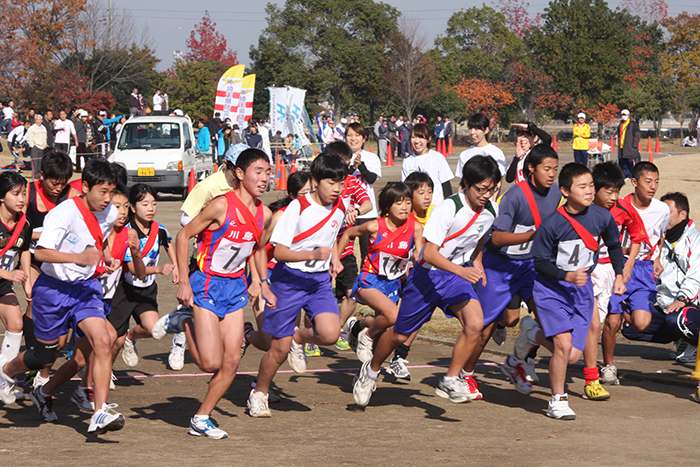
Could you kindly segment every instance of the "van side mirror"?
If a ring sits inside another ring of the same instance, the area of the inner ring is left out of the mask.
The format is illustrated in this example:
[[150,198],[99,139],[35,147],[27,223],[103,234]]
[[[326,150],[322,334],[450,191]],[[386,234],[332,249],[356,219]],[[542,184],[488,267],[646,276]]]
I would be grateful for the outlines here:
[[192,147],[192,141],[190,140],[186,140],[185,143],[185,149],[191,149]]

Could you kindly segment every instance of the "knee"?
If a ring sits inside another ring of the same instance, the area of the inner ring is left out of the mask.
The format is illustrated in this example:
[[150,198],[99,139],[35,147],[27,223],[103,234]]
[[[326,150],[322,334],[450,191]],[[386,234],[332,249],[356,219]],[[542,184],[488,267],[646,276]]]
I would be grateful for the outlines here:
[[340,335],[340,328],[329,328],[327,329],[322,329],[316,330],[317,337],[322,345],[329,345],[335,343],[338,339]]
[[241,359],[240,351],[240,347],[231,352],[230,355],[225,356],[223,361],[220,368],[230,374],[235,374],[240,363]]
[[400,334],[394,331],[392,331],[392,336],[393,342],[395,345],[397,347],[404,344],[408,339],[411,335],[404,334]]
[[267,354],[275,361],[279,364],[282,364],[285,360],[291,348],[291,340],[286,340],[273,339],[270,346],[270,349]]
[[104,355],[109,354],[112,346],[112,342],[109,334],[106,332],[92,338],[92,342],[93,352],[97,355]]
[[502,324],[506,327],[514,327],[518,324],[520,320],[520,316],[510,316],[506,315],[502,321]]
[[609,332],[616,333],[620,326],[621,316],[618,314],[608,314],[603,328],[605,332]]
[[632,315],[632,325],[637,331],[642,332],[646,331],[649,326],[651,322],[651,313],[642,312]]
[[[201,355],[200,358],[201,360],[199,365],[201,370],[208,373],[212,373],[218,371],[222,366],[222,359],[221,355]],[[239,362],[240,360],[240,354],[239,356]]]

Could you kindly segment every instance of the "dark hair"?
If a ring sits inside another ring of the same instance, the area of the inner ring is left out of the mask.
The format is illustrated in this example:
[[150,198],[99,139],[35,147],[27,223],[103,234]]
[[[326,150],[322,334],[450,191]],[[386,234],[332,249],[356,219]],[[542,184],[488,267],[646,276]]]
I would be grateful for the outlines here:
[[467,161],[463,168],[461,185],[466,189],[485,180],[492,180],[496,185],[501,179],[501,173],[497,163],[491,156],[483,156],[479,155],[473,157]]
[[434,189],[434,183],[432,179],[428,174],[424,172],[417,171],[409,174],[403,182],[413,191],[418,190],[422,185],[426,184],[432,189]]
[[590,174],[591,170],[586,166],[582,164],[578,163],[567,163],[562,169],[559,174],[559,186],[564,188],[570,191],[573,183],[574,178],[582,176],[586,174]]
[[334,182],[344,181],[348,175],[348,167],[346,162],[340,157],[336,155],[327,153],[328,147],[326,150],[315,158],[312,163],[310,169],[312,175],[315,180],[320,181],[324,179],[330,179]]
[[615,162],[607,162],[600,164],[598,164],[593,168],[592,173],[596,192],[602,189],[608,188],[619,189],[625,185],[625,177],[619,165]]
[[155,200],[158,200],[158,195],[156,190],[150,185],[139,183],[134,185],[133,185],[129,191],[129,201],[132,206],[135,206],[138,202],[142,200],[149,194],[153,196]]
[[327,144],[322,154],[338,156],[347,162],[352,158],[353,154],[352,150],[346,142],[342,141],[334,141],[328,144]]
[[17,172],[9,171],[4,171],[0,173],[0,198],[5,198],[6,194],[14,189],[19,186],[23,187],[27,185],[27,180]]
[[41,171],[46,179],[62,181],[69,181],[73,174],[73,165],[69,156],[65,153],[52,148],[47,150],[41,161]]
[[378,209],[381,216],[387,216],[392,205],[399,200],[406,198],[411,199],[413,190],[407,185],[401,182],[388,182],[380,192],[378,197],[377,204]]
[[552,158],[558,160],[558,154],[550,145],[542,144],[537,144],[532,149],[530,153],[526,157],[523,169],[523,175],[526,179],[531,174],[529,170],[529,165],[533,165],[535,168],[547,158]]
[[420,123],[413,126],[410,133],[410,138],[416,137],[420,137],[424,139],[428,140],[427,147],[429,150],[431,146],[431,135],[430,131],[426,125],[422,123]]
[[289,175],[287,182],[287,196],[272,203],[268,206],[271,211],[274,212],[289,205],[294,198],[298,198],[299,192],[306,184],[312,180],[311,172],[305,170],[303,171],[298,171]]
[[346,133],[347,135],[347,130],[351,129],[366,140],[367,140],[368,136],[368,132],[367,131],[363,125],[357,122],[353,122],[347,126]]
[[632,176],[635,180],[639,180],[642,174],[646,172],[659,173],[657,166],[652,163],[646,161],[642,161],[635,164],[632,171]]
[[483,130],[490,128],[490,120],[485,114],[481,113],[476,113],[470,117],[467,123],[469,129],[473,128]]
[[126,168],[122,165],[117,163],[112,163],[111,166],[112,170],[114,173],[116,178],[117,184],[122,184],[125,188],[128,184],[127,172]]
[[674,202],[675,206],[679,213],[682,211],[686,211],[687,214],[686,218],[689,218],[690,212],[689,203],[688,199],[684,193],[678,192],[670,192],[660,197],[661,202],[669,200]]
[[82,173],[82,180],[88,184],[88,190],[91,190],[93,186],[106,183],[116,185],[117,181],[117,178],[111,167],[110,163],[103,159],[92,159],[86,163]]
[[268,163],[270,163],[270,160],[266,153],[260,149],[254,148],[250,148],[241,152],[236,160],[235,168],[241,168],[245,172],[249,166],[258,160],[263,160]]

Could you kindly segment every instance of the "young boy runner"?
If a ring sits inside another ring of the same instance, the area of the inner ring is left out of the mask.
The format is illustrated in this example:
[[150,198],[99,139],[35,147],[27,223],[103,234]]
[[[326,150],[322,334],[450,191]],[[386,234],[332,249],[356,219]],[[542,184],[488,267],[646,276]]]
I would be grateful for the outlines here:
[[[620,190],[625,183],[624,175],[618,165],[614,161],[595,165],[592,173],[596,192],[593,203],[610,211],[618,226],[621,241],[626,235],[630,240],[629,258],[623,269],[623,279],[626,284],[631,276],[636,257],[640,248],[640,244],[648,242],[648,238],[644,230],[643,222],[635,209],[625,199],[618,199]],[[599,369],[597,365],[598,343],[601,333],[601,323],[607,319],[609,302],[613,292],[615,274],[606,248],[601,248],[598,263],[592,275],[595,301],[596,305],[584,351],[584,398],[592,400],[607,400],[611,394],[600,385],[599,376]]]
[[[660,276],[663,270],[660,263],[660,251],[663,244],[663,239],[670,221],[670,210],[667,204],[654,198],[659,182],[659,172],[656,166],[648,162],[639,162],[633,167],[631,183],[635,189],[633,193],[624,198],[640,214],[649,242],[641,245],[627,287],[626,293],[618,297],[614,296],[610,298],[609,314],[604,325],[602,343],[604,365],[601,370],[600,381],[604,384],[620,384],[613,358],[616,339],[615,334],[620,328],[624,302],[624,312],[629,313],[629,322],[638,331],[645,331],[651,322],[651,308],[655,304],[657,291],[655,278]],[[627,235],[623,241],[623,246],[629,246],[629,240]]]
[[[332,289],[329,272],[336,275],[341,269],[336,243],[337,234],[345,221],[345,214],[349,206],[349,199],[341,196],[345,179],[348,174],[348,166],[340,157],[322,154],[312,162],[311,171],[317,190],[291,202],[279,220],[269,242],[275,245],[275,257],[278,262],[269,278],[262,281],[263,293],[276,296],[277,304],[276,308],[269,300],[264,313],[263,331],[273,337],[271,347],[262,358],[258,374],[257,386],[251,392],[247,403],[251,417],[271,417],[268,402],[268,390],[276,372],[287,356],[291,367],[296,373],[303,373],[307,367],[303,344],[329,345],[337,341],[340,331],[339,311]],[[303,307],[314,326],[295,330],[294,321]]]
[[373,359],[364,362],[355,378],[353,393],[355,402],[362,407],[368,405],[384,360],[414,332],[430,319],[436,307],[441,308],[445,314],[457,317],[464,328],[455,344],[450,365],[446,375],[439,383],[435,393],[454,402],[466,402],[470,400],[465,384],[459,375],[473,349],[476,345],[483,327],[483,313],[473,285],[485,277],[481,263],[481,251],[484,237],[497,215],[496,206],[488,200],[496,189],[501,177],[497,164],[491,157],[475,156],[464,165],[462,176],[462,191],[446,199],[434,209],[423,231],[424,244],[419,261],[409,275],[396,322],[393,329],[384,333],[376,344]]
[[473,147],[467,149],[460,154],[457,164],[455,173],[460,174],[465,163],[472,157],[476,155],[491,156],[497,163],[502,176],[505,176],[507,169],[507,164],[506,159],[502,150],[488,141],[488,137],[490,129],[490,121],[488,117],[482,113],[476,113],[469,118],[468,123],[469,134],[473,144]]
[[[153,337],[160,339],[167,333],[186,331],[191,355],[202,371],[215,373],[198,412],[190,419],[189,434],[217,439],[227,438],[227,432],[216,427],[210,419],[210,414],[233,382],[240,362],[244,328],[243,308],[248,302],[248,287],[245,271],[246,265],[258,248],[261,270],[265,271],[266,257],[261,237],[272,216],[272,212],[257,199],[265,193],[269,181],[271,168],[267,155],[259,149],[247,149],[237,159],[235,172],[238,182],[234,190],[214,199],[189,223],[178,233],[176,241],[177,259],[180,270],[180,282],[177,297],[184,307],[162,317],[153,328]],[[198,235],[198,270],[188,277],[188,252],[189,238]],[[253,272],[251,284],[259,284],[259,277]],[[267,295],[268,304],[274,307],[274,298]]]
[[[89,340],[93,349],[96,410],[91,419],[88,432],[102,433],[123,428],[125,418],[112,410],[117,405],[107,404],[111,367],[110,341],[102,301],[102,286],[94,276],[103,255],[103,239],[111,230],[117,217],[117,209],[110,203],[115,185],[115,176],[108,162],[100,160],[90,160],[83,171],[83,184],[85,195],[65,201],[51,211],[44,221],[44,229],[38,241],[35,256],[42,263],[42,273],[35,283],[32,292],[36,345],[9,362],[0,355],[0,398],[7,404],[14,402],[13,377],[20,372],[40,369],[55,361],[58,338],[67,332],[69,326],[77,327]],[[43,406],[45,396],[39,387],[30,394],[37,405]],[[112,266],[112,259],[107,255],[105,265]]]
[[566,204],[544,220],[535,234],[532,250],[537,274],[533,289],[533,297],[536,304],[541,327],[534,325],[523,331],[530,345],[543,345],[552,352],[549,368],[552,397],[549,402],[547,416],[557,419],[572,420],[577,416],[569,406],[565,387],[567,366],[579,360],[584,348],[594,309],[593,285],[590,276],[598,260],[600,239],[607,246],[612,265],[615,272],[614,293],[620,295],[626,291],[622,275],[623,259],[617,226],[610,212],[594,204],[595,187],[590,170],[581,164],[571,163],[564,166],[559,175],[559,184],[562,195],[567,199]]

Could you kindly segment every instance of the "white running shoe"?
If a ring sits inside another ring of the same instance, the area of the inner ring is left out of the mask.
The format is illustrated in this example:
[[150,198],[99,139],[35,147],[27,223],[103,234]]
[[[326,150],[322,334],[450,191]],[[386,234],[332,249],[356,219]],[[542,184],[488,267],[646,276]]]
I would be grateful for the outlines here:
[[33,380],[32,387],[35,388],[40,387],[44,385],[48,382],[50,378],[43,378],[38,371]]
[[518,362],[514,367],[509,364],[507,358],[506,361],[500,366],[501,372],[511,380],[519,393],[527,395],[533,391],[532,384],[528,381],[523,362]]
[[[281,397],[274,392],[270,389],[268,387],[268,402],[271,403],[277,403],[281,401]],[[258,382],[254,381],[250,383],[249,389],[253,390],[257,385],[257,383]]]
[[539,384],[539,378],[535,370],[535,359],[528,357],[523,364],[523,367],[525,371],[527,380],[534,385],[535,384]]
[[112,371],[110,381],[110,385],[109,389],[111,390],[115,390],[116,388],[115,381],[117,381],[117,377],[115,376],[113,372]]
[[575,413],[569,406],[567,393],[562,395],[554,395],[549,402],[548,407],[547,416],[555,419],[564,420],[573,420],[577,417]]
[[103,403],[102,407],[92,415],[88,429],[88,433],[104,434],[108,431],[116,431],[121,429],[124,427],[125,421],[123,415],[112,410],[117,407],[117,404],[111,404]]
[[376,388],[376,378],[372,378],[368,373],[368,369],[372,360],[363,363],[357,375],[355,375],[353,383],[353,394],[355,402],[360,406],[365,407],[368,405],[372,394]]
[[122,352],[122,356],[123,360],[127,366],[132,367],[137,366],[139,360],[138,353],[135,346],[135,342],[132,341],[126,338],[123,345]]
[[152,332],[152,337],[158,340],[162,339],[166,334],[171,334],[184,332],[183,322],[187,319],[193,317],[192,309],[188,307],[183,307],[181,304],[176,309],[160,318],[153,327]]
[[261,392],[257,392],[253,389],[250,393],[247,402],[247,406],[249,410],[249,416],[256,418],[267,418],[271,417],[271,412],[269,408],[268,399],[268,395]]
[[50,422],[56,421],[58,417],[52,409],[52,396],[42,396],[41,391],[42,386],[39,387],[33,389],[30,393],[30,398],[38,408],[39,413],[43,420]]
[[15,380],[7,376],[3,371],[3,367],[7,362],[6,357],[0,355],[0,400],[2,400],[5,405],[13,404],[16,400],[15,385]]
[[520,327],[521,333],[516,341],[514,351],[515,357],[521,360],[525,360],[532,349],[537,345],[536,336],[537,333],[540,329],[540,327],[533,318],[529,316],[524,316],[520,322]]
[[386,369],[386,372],[391,375],[398,379],[405,379],[409,381],[411,380],[411,375],[406,365],[409,361],[403,359],[395,356],[391,361],[389,365]]
[[498,327],[498,325],[493,333],[492,338],[495,343],[500,346],[504,345],[507,339],[507,329],[504,327]]
[[71,396],[70,400],[76,404],[80,410],[91,412],[94,412],[95,409],[94,404],[94,394],[92,388],[88,388],[77,386],[73,392]]
[[471,398],[465,381],[461,378],[457,377],[446,381],[442,378],[441,378],[435,391],[437,396],[450,400],[451,402],[458,403],[470,402]]
[[619,385],[620,381],[617,374],[617,369],[615,365],[606,365],[602,367],[601,366],[599,376],[599,381],[604,384]]
[[368,335],[368,328],[364,328],[359,334],[358,337],[357,348],[356,353],[360,361],[364,363],[366,361],[372,360],[373,356],[373,340]]
[[691,344],[687,344],[683,352],[676,357],[676,360],[683,363],[695,363],[697,359],[697,347]]
[[287,359],[290,366],[295,373],[304,373],[306,370],[306,362],[307,364],[306,356],[304,352],[304,346],[295,342],[293,338],[292,339],[291,347]]
[[205,436],[211,439],[222,439],[228,436],[227,432],[217,428],[209,418],[204,419],[192,417],[190,421],[189,434],[195,436]]
[[181,345],[177,344],[176,341],[178,335],[174,335],[171,349],[168,358],[168,363],[171,369],[175,371],[179,371],[183,369],[184,365],[185,355],[185,344]]

